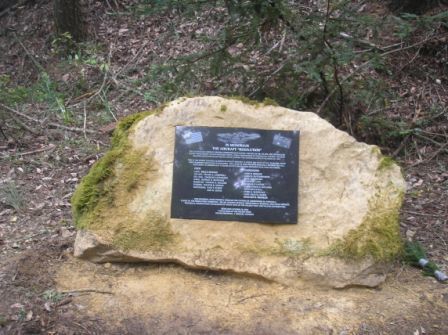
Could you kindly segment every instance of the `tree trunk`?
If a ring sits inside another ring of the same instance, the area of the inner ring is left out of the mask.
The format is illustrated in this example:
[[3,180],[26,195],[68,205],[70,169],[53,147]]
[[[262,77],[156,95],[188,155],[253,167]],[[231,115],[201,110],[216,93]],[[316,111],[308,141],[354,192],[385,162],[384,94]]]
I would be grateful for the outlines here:
[[87,34],[87,30],[86,23],[83,10],[83,0],[54,0],[54,16],[56,29],[58,34],[63,34],[68,32],[71,36],[74,41],[79,42],[85,39]]
[[430,9],[437,6],[441,3],[446,3],[448,0],[389,0],[389,7],[394,11],[400,13],[406,13],[421,14]]

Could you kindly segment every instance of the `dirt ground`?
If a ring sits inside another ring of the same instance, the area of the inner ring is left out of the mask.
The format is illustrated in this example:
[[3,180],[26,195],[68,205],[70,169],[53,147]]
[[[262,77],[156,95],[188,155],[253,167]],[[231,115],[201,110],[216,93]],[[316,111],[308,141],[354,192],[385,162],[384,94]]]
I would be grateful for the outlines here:
[[[22,253],[2,263],[2,297],[1,312],[8,316],[8,321],[2,330],[5,334],[230,334],[447,334],[448,330],[446,319],[448,308],[448,288],[430,277],[422,277],[419,271],[399,264],[383,286],[377,289],[351,288],[340,290],[318,288],[311,285],[308,289],[283,286],[279,284],[254,278],[202,271],[191,271],[175,265],[145,264],[94,264],[73,258],[67,246],[70,242],[64,244],[56,243],[45,249]],[[49,292],[59,292],[60,296],[44,297]]]
[[[112,1],[92,2],[90,19],[94,25],[95,39],[110,42],[101,46],[95,63],[106,62],[116,82],[107,97],[109,103],[95,107],[94,99],[88,101],[88,109],[82,104],[97,93],[105,80],[91,57],[80,66],[75,62],[66,62],[55,52],[50,1],[42,0],[14,9],[13,13],[0,17],[0,75],[8,75],[14,85],[25,85],[39,81],[36,60],[67,93],[66,104],[73,110],[73,124],[62,126],[61,118],[48,108],[50,103],[36,100],[22,104],[11,102],[8,106],[32,119],[13,113],[0,115],[0,334],[340,334],[448,334],[448,287],[398,261],[385,284],[377,289],[352,288],[341,290],[326,290],[312,286],[306,290],[234,275],[188,270],[174,265],[144,264],[91,264],[71,257],[75,231],[70,214],[70,198],[76,185],[92,164],[108,149],[110,132],[116,119],[128,114],[155,107],[159,102],[130,86],[144,76],[139,70],[158,59],[178,54],[193,46],[186,40],[189,29],[210,29],[210,22],[202,18],[195,23],[180,25],[182,31],[176,39],[170,39],[170,21],[163,17],[144,18],[135,23],[128,14],[118,15]],[[447,90],[448,74],[440,70],[438,80],[424,74],[441,69],[431,61],[429,52],[414,60],[415,68],[425,69],[420,72],[401,71],[387,84],[403,98],[390,107],[390,116],[414,120],[422,119],[431,104],[438,104],[444,108],[438,120],[424,128],[426,139],[410,136],[392,146],[382,146],[383,151],[390,154],[396,153],[403,170],[408,186],[400,223],[404,239],[418,240],[443,271],[448,272],[448,157],[446,147],[448,140]],[[416,55],[412,50],[393,59],[396,68],[401,69]],[[131,5],[133,1],[120,1],[121,9]]]

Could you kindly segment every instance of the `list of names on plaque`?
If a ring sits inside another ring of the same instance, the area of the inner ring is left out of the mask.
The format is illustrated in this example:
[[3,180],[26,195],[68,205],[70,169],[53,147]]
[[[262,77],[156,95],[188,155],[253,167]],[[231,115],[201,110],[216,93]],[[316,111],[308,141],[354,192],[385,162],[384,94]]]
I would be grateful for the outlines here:
[[171,215],[173,218],[240,221],[267,223],[297,223],[298,187],[298,153],[299,131],[258,130],[260,129],[177,126],[173,170],[173,185]]

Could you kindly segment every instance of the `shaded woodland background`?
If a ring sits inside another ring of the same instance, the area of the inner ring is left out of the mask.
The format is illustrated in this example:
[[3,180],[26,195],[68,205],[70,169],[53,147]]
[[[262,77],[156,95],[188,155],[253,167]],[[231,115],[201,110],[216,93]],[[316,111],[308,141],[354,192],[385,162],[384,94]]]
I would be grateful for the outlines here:
[[[402,238],[421,242],[432,259],[444,270],[448,271],[448,42],[448,14],[446,1],[402,1],[224,0],[220,1],[130,0],[79,1],[49,0],[20,1],[4,0],[0,2],[0,293],[0,333],[36,333],[56,330],[62,333],[95,333],[107,328],[100,320],[79,319],[70,307],[69,299],[55,291],[53,276],[55,269],[71,251],[74,235],[70,211],[70,198],[77,183],[108,148],[110,135],[118,119],[132,113],[153,108],[180,96],[203,95],[239,96],[260,101],[267,99],[288,108],[313,111],[362,141],[375,144],[401,164],[409,187],[401,217]],[[397,267],[402,271],[405,266],[398,260]]]

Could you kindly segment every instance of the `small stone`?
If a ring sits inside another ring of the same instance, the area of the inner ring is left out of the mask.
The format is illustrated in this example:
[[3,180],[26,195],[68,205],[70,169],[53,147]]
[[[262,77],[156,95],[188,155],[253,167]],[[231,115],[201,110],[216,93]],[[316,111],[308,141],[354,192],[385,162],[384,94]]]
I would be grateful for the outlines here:
[[111,263],[108,262],[104,264],[104,267],[108,269],[111,268],[112,264],[111,266]]
[[72,232],[68,229],[64,227],[61,227],[60,232],[62,238],[65,239],[70,237],[73,236],[74,233]]
[[412,241],[412,239],[415,235],[416,232],[409,229],[406,232],[406,236],[409,241]]
[[44,309],[48,312],[51,312],[52,311],[51,304],[50,302],[46,302],[44,305]]
[[24,305],[20,303],[16,303],[12,305],[9,307],[12,309],[23,309],[24,307]]

